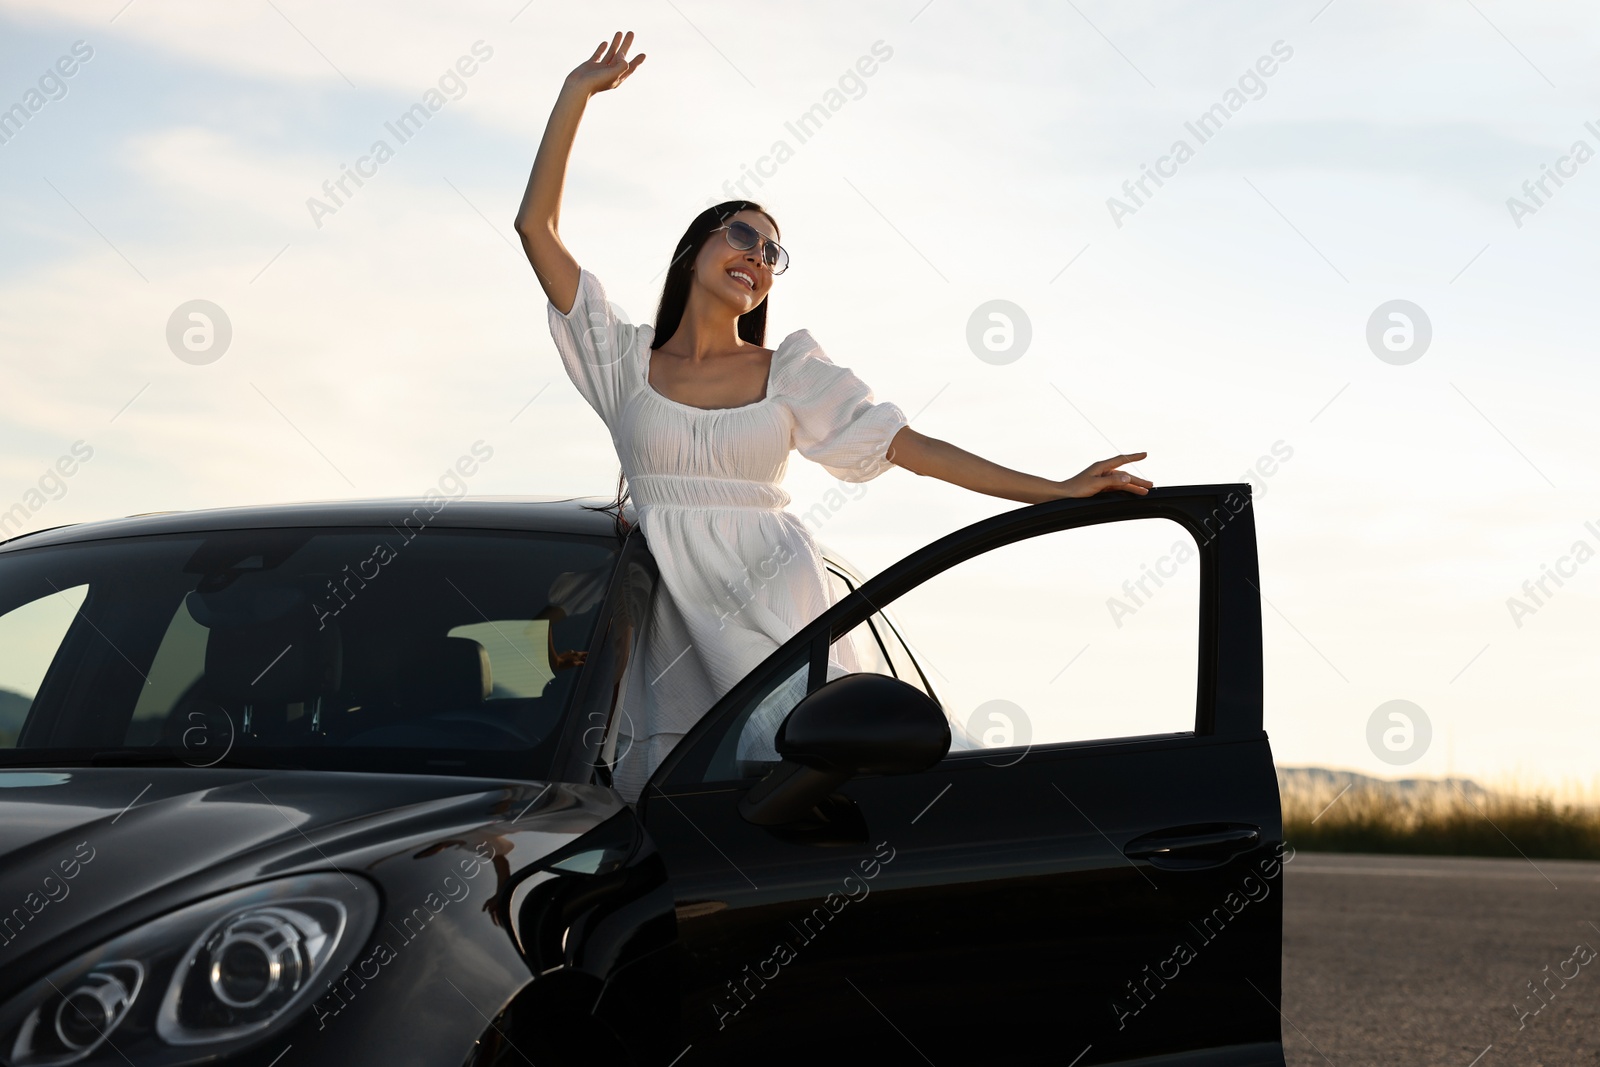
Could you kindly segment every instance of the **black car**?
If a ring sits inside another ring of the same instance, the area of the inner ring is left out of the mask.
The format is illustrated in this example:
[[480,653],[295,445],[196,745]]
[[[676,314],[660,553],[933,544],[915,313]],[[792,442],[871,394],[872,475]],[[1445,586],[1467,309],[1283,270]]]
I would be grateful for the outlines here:
[[[31,672],[28,692],[0,692],[0,1064],[21,1067],[73,1064],[488,1064],[989,1063],[1280,1065],[1281,864],[1287,861],[1273,760],[1262,722],[1262,655],[1256,547],[1249,486],[1226,483],[1022,506],[938,539],[867,582],[828,553],[837,602],[728,692],[672,751],[636,803],[611,788],[615,706],[633,637],[659,579],[638,527],[574,501],[424,497],[155,514],[31,533],[0,544],[0,665]],[[953,749],[950,715],[884,608],[960,561],[1054,531],[1155,516],[1177,522],[1199,545],[1198,677],[1192,730],[1081,743]],[[740,741],[763,698],[799,674],[809,690],[771,739],[780,758],[754,758]],[[829,646],[854,633],[876,646],[862,672],[826,681]]]

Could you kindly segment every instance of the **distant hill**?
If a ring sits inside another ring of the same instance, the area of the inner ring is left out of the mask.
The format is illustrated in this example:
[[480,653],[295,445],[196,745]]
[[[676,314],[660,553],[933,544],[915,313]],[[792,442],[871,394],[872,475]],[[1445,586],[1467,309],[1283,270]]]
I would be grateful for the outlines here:
[[1331,796],[1348,787],[1358,790],[1370,790],[1408,798],[1420,798],[1444,795],[1454,796],[1463,793],[1476,800],[1489,797],[1490,791],[1469,778],[1454,777],[1435,779],[1423,778],[1385,779],[1353,772],[1314,766],[1289,767],[1280,765],[1276,768],[1281,792],[1302,794],[1307,792]]
[[1465,777],[1389,779],[1314,766],[1277,768],[1285,840],[1306,851],[1600,860],[1600,806],[1582,803],[1555,803],[1553,799],[1485,788]]

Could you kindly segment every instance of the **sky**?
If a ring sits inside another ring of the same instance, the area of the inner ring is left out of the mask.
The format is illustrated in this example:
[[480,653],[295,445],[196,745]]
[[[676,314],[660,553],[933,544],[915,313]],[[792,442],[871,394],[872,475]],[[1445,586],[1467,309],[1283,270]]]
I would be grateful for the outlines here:
[[[794,263],[772,292],[768,344],[802,327],[927,433],[1014,468],[1060,480],[1124,451],[1150,453],[1131,469],[1163,486],[1240,482],[1253,474],[1263,605],[1267,728],[1276,758],[1393,776],[1461,774],[1552,783],[1591,781],[1600,745],[1595,648],[1600,590],[1600,510],[1593,327],[1600,140],[1599,12],[1572,2],[1517,6],[1505,0],[962,4],[949,0],[807,4],[462,2],[316,5],[304,0],[0,0],[0,109],[22,104],[28,119],[0,125],[0,510],[23,504],[29,529],[150,511],[424,492],[479,441],[493,450],[469,483],[472,494],[609,494],[618,468],[606,431],[560,370],[539,289],[510,227],[561,79],[617,29],[649,58],[624,86],[591,99],[573,150],[560,223],[564,242],[633,322],[650,322],[671,245],[696,212],[745,188],[776,217]],[[864,571],[877,571],[940,535],[1018,505],[897,469],[857,488],[818,535]],[[971,611],[902,619],[924,653],[954,663],[990,588],[952,573],[950,595]],[[1432,739],[1399,765],[1370,740],[1373,718],[1393,700],[1422,711]],[[784,483],[800,513],[838,486],[797,454]],[[994,300],[1010,308],[1013,348],[998,355],[972,343]],[[387,128],[433,90],[438,109],[404,141]],[[188,337],[194,307],[220,309],[227,328]],[[802,140],[793,125],[819,103],[830,117]],[[369,176],[335,200],[324,189],[358,166]],[[363,163],[381,138],[393,154]]]

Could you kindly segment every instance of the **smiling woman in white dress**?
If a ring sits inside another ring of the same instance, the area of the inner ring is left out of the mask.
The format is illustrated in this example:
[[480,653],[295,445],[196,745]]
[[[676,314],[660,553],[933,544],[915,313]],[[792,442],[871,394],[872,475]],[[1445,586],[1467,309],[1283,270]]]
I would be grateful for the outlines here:
[[[573,259],[558,235],[560,199],[570,151],[588,98],[620,85],[646,58],[625,59],[632,31],[606,42],[568,75],[549,119],[514,227],[548,299],[548,322],[566,372],[609,429],[623,471],[615,507],[630,495],[662,579],[651,613],[637,632],[616,723],[614,785],[632,801],[668,751],[732,685],[830,604],[828,586],[815,542],[799,519],[784,509],[791,498],[779,487],[793,449],[845,481],[865,482],[895,465],[985,494],[1026,503],[1119,490],[1144,495],[1153,483],[1115,469],[1145,452],[1106,459],[1061,482],[1021,473],[915,431],[897,405],[880,401],[852,370],[834,363],[807,330],[792,331],[771,351],[764,346],[769,291],[789,263],[774,219],[752,201],[727,201],[696,216],[674,250],[654,325],[622,322],[597,278]],[[831,676],[856,669],[852,649],[840,642],[828,669]]]

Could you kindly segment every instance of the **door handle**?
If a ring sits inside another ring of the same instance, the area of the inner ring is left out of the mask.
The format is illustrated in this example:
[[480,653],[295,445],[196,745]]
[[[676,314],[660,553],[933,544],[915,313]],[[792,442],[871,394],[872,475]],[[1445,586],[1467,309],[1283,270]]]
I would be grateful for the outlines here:
[[1131,859],[1143,859],[1158,867],[1169,869],[1198,869],[1221,865],[1260,844],[1260,827],[1234,823],[1213,823],[1174,827],[1142,835],[1124,846],[1124,855]]

